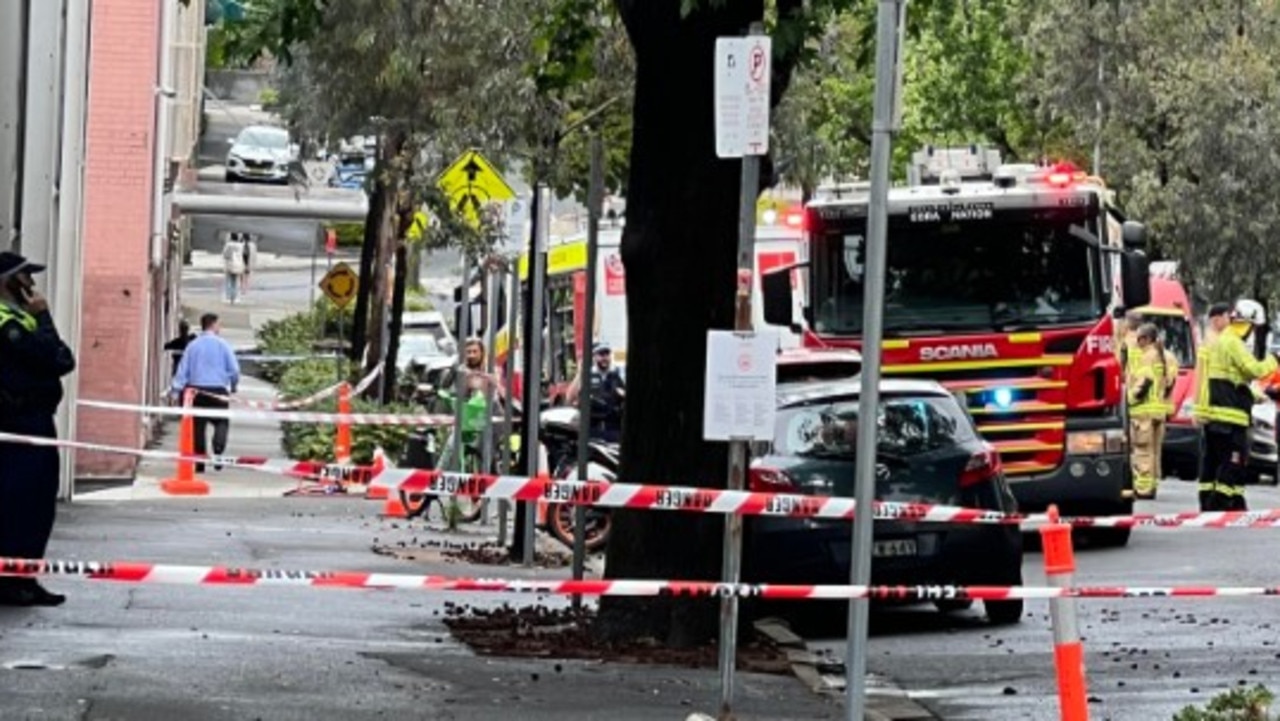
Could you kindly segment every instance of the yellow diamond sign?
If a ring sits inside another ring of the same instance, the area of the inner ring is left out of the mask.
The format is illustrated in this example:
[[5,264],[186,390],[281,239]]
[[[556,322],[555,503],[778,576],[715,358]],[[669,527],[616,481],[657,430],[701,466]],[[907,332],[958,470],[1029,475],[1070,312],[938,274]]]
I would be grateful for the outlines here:
[[494,167],[477,150],[467,150],[438,178],[438,186],[448,199],[451,208],[474,227],[479,227],[481,213],[487,204],[514,199],[516,194]]
[[339,308],[344,308],[356,298],[359,286],[358,275],[345,263],[340,262],[331,269],[319,283],[319,287],[330,300]]

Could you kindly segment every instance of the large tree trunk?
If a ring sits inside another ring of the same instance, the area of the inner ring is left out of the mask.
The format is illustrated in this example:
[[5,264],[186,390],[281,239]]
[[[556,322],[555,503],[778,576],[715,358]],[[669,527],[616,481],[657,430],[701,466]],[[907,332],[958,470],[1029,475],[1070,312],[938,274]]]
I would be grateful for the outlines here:
[[[727,445],[702,441],[704,373],[707,330],[732,328],[736,272],[736,234],[741,162],[717,160],[714,149],[713,106],[713,61],[716,36],[741,35],[763,11],[761,0],[727,3],[680,18],[681,0],[616,0],[638,58],[627,218],[621,249],[628,279],[628,398],[622,448],[621,482],[725,487],[727,468]],[[606,567],[609,578],[710,580],[720,578],[723,518],[708,514],[621,511],[615,514]],[[608,598],[602,605],[598,629],[608,639],[649,636],[674,646],[700,644],[715,638],[715,601]]]

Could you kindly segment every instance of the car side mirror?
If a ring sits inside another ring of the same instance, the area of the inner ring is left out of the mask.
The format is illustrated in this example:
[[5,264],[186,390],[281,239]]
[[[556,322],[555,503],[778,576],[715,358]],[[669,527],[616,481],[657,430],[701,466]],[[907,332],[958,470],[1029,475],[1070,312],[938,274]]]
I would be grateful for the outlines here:
[[1122,232],[1121,230],[1122,242],[1125,250],[1136,251],[1145,249],[1146,245],[1146,227],[1142,223],[1135,221],[1125,221],[1122,225]]
[[792,327],[796,322],[793,311],[793,300],[791,278],[791,273],[797,266],[787,266],[764,273],[761,278],[763,309],[763,316],[766,323],[770,325]]
[[228,138],[226,141],[227,145],[232,146],[236,145],[236,139],[234,138]]
[[1122,301],[1126,309],[1132,309],[1147,305],[1151,302],[1149,261],[1145,254],[1140,252],[1125,252],[1121,258]]

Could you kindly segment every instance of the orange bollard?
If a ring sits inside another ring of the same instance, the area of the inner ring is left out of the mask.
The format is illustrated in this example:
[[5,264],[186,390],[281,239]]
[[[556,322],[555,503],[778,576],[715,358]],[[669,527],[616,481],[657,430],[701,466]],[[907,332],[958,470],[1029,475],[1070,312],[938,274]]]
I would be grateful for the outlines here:
[[[1060,718],[1064,721],[1088,721],[1086,676],[1083,644],[1080,637],[1075,598],[1055,598],[1050,600],[1050,606],[1054,637],[1054,654],[1060,701]],[[1074,583],[1075,562],[1071,538],[1071,525],[1059,523],[1059,514],[1056,505],[1048,509],[1049,523],[1040,529],[1042,540],[1044,562],[1048,585],[1058,588],[1072,588]]]
[[[336,429],[334,448],[335,461],[339,463],[349,463],[351,456],[351,449],[352,445],[350,424],[346,422],[338,422]],[[338,399],[338,413],[344,415],[350,414],[352,410],[351,405],[351,385],[345,381],[339,388]]]
[[[188,413],[181,417],[180,425],[179,452],[184,458],[178,461],[176,476],[160,483],[162,491],[171,495],[208,495],[210,489],[206,482],[196,478],[194,470],[195,462],[187,459],[195,455],[194,440],[194,417]],[[190,409],[193,405],[194,391],[188,389],[184,395],[184,408]]]

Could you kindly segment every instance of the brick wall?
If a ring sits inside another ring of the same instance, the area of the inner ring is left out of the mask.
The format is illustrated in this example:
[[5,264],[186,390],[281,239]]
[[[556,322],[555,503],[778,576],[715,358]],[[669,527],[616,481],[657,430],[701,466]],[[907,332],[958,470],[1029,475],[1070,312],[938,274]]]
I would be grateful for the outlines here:
[[[153,0],[96,0],[93,5],[90,50],[85,192],[83,318],[80,351],[80,398],[143,404],[149,395],[143,387],[148,346],[154,337],[146,332],[152,321],[152,293],[149,273],[152,182],[152,145],[160,4]],[[145,438],[141,417],[136,414],[81,408],[78,415],[77,439],[139,448]],[[83,476],[132,476],[136,463],[133,458],[110,454],[78,453],[77,472]]]

